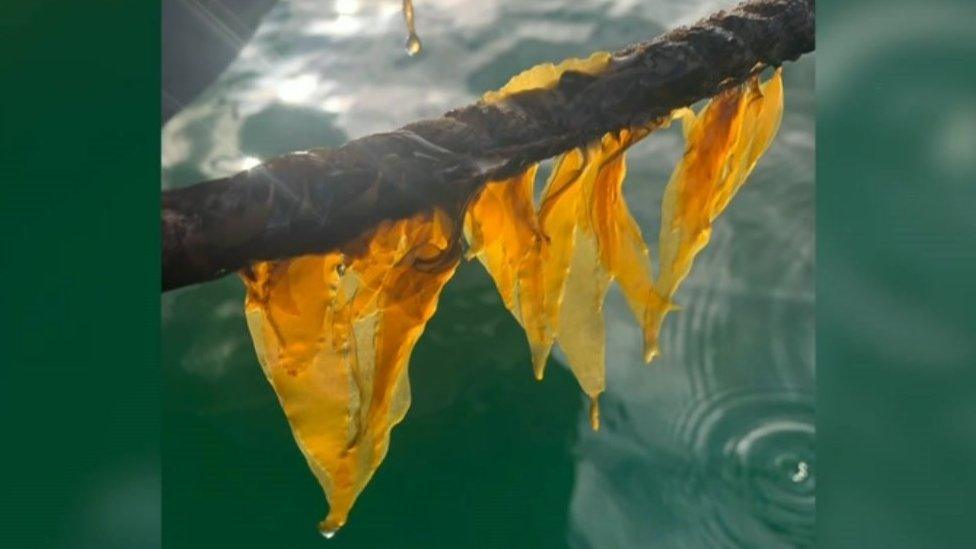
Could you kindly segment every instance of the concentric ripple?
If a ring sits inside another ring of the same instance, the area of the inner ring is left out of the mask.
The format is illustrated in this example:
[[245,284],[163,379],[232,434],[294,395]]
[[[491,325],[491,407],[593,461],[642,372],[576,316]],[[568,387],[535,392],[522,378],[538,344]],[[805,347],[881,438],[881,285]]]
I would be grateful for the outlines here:
[[676,420],[674,435],[688,450],[689,460],[676,488],[677,499],[698,519],[701,545],[711,547],[736,547],[755,546],[756,540],[767,540],[762,546],[812,547],[815,512],[816,463],[814,447],[815,433],[812,395],[778,389],[766,391],[729,391],[700,402]]

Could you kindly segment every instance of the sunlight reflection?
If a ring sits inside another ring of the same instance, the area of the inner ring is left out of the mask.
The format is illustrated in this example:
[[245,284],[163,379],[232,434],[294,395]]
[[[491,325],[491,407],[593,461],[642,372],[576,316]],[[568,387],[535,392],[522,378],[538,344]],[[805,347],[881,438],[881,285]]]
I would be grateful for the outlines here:
[[300,103],[308,99],[315,90],[319,81],[316,76],[312,74],[304,74],[297,77],[285,80],[276,85],[276,89],[277,97],[282,101],[288,103]]
[[355,98],[351,96],[331,96],[321,103],[321,108],[327,112],[340,113],[349,111],[354,102]]
[[354,34],[363,28],[363,21],[357,16],[341,14],[333,20],[328,20],[318,21],[312,24],[308,28],[308,32],[315,34],[338,36],[349,36]]
[[248,170],[260,164],[261,164],[261,160],[254,157],[249,156],[241,159],[239,165],[239,170]]
[[341,15],[353,15],[358,11],[360,6],[358,0],[337,0],[335,6],[335,11]]

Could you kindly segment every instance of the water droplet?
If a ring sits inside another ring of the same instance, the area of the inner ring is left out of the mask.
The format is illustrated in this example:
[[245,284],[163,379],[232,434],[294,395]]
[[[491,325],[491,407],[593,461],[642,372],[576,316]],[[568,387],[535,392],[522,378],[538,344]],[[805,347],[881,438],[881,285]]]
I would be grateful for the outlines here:
[[406,51],[410,56],[414,56],[421,52],[422,46],[419,38],[415,30],[414,17],[414,9],[412,0],[403,0],[402,10],[408,33],[408,37],[405,46]]
[[333,538],[341,527],[343,523],[337,523],[336,521],[328,519],[320,522],[317,529],[324,538],[328,540]]
[[590,419],[591,429],[594,431],[598,431],[600,427],[600,415],[598,398],[594,396],[590,398]]
[[414,56],[421,52],[422,46],[418,36],[415,34],[410,34],[406,42],[405,47],[406,51],[410,56]]

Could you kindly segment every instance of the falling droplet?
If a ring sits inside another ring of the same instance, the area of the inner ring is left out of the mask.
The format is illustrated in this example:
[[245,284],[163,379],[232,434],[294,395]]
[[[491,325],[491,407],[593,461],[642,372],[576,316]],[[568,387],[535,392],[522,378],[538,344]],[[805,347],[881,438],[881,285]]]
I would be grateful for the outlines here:
[[414,17],[414,9],[412,0],[403,0],[402,9],[408,33],[408,37],[405,46],[406,51],[410,56],[414,56],[421,52],[422,46],[419,38],[415,30]]
[[422,46],[418,36],[412,32],[408,37],[406,43],[405,48],[407,52],[410,56],[415,56],[422,50]]

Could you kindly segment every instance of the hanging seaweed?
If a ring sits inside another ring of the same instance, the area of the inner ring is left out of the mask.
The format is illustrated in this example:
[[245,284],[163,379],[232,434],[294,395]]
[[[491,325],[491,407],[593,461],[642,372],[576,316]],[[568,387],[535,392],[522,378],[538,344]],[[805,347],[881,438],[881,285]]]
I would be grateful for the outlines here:
[[[439,207],[405,219],[381,222],[375,229],[329,253],[256,263],[244,271],[247,320],[263,370],[278,396],[297,441],[331,506],[319,530],[330,536],[346,522],[351,507],[387,453],[391,428],[404,418],[411,401],[407,371],[411,351],[436,308],[439,293],[455,271],[459,258],[457,241],[462,232],[469,245],[468,257],[478,258],[492,276],[504,303],[526,332],[534,375],[541,380],[552,345],[558,345],[591,404],[591,427],[599,427],[598,398],[605,388],[603,300],[611,282],[619,284],[644,335],[645,359],[649,361],[658,353],[658,334],[665,315],[674,308],[673,297],[708,239],[711,226],[743,183],[776,133],[784,104],[779,70],[764,84],[755,76],[718,94],[698,114],[684,108],[640,126],[614,131],[559,156],[537,207],[533,202],[537,164],[511,177],[487,183],[474,199],[455,210]],[[623,193],[628,148],[671,120],[682,121],[687,149],[665,190],[656,278],[642,232],[630,214]],[[510,95],[553,86],[566,71],[600,72],[610,55],[600,53],[588,59],[539,66],[522,73],[497,92],[485,94],[484,102],[501,101]]]

